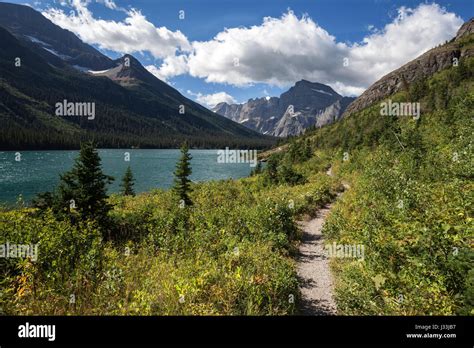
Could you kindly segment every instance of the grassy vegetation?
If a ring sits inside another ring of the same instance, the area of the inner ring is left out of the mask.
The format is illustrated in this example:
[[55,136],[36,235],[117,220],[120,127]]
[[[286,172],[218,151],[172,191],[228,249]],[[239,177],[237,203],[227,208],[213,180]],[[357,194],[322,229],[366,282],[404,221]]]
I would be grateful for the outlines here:
[[281,315],[294,313],[299,295],[294,263],[292,256],[299,235],[295,222],[300,215],[311,212],[334,196],[338,184],[321,172],[327,165],[327,159],[315,157],[310,161],[316,170],[306,177],[304,184],[293,186],[286,184],[270,184],[263,174],[245,179],[194,184],[190,196],[194,206],[181,208],[177,197],[173,191],[156,190],[136,196],[113,195],[108,201],[114,208],[108,213],[114,241],[105,242],[100,229],[94,221],[86,220],[74,225],[67,219],[60,219],[50,210],[40,213],[32,207],[0,212],[0,243],[7,242],[20,244],[39,243],[39,256],[36,263],[26,259],[0,258],[2,272],[0,305],[4,314],[53,314],[202,315]]
[[[474,59],[461,60],[461,64],[422,81],[391,97],[394,102],[421,102],[421,118],[381,116],[379,105],[374,105],[330,126],[308,132],[284,145],[284,151],[273,153],[263,171],[245,179],[192,184],[189,195],[192,205],[181,206],[177,192],[158,190],[138,195],[117,195],[107,198],[107,223],[105,227],[92,218],[78,218],[72,209],[63,218],[51,209],[20,208],[0,212],[0,243],[39,244],[38,262],[20,258],[0,258],[0,307],[3,314],[45,314],[238,315],[283,315],[297,312],[298,287],[293,256],[300,235],[295,221],[305,214],[313,214],[319,207],[333,200],[343,181],[349,182],[350,188],[336,204],[328,218],[323,231],[329,243],[365,245],[365,259],[332,259],[336,282],[336,297],[339,314],[358,315],[474,315],[473,188],[474,168],[472,146],[474,98]],[[330,166],[336,178],[325,174]]]
[[329,243],[365,245],[365,259],[333,259],[332,264],[336,277],[336,298],[340,314],[355,315],[474,315],[474,253],[472,247],[474,232],[473,208],[474,170],[472,141],[474,108],[474,60],[464,61],[461,67],[454,67],[412,86],[407,90],[391,97],[392,101],[421,101],[422,112],[419,121],[409,117],[381,116],[378,104],[351,116],[336,124],[307,134],[289,146],[299,149],[308,141],[332,158],[333,171],[340,180],[350,182],[351,189],[337,202],[326,223],[323,231]]

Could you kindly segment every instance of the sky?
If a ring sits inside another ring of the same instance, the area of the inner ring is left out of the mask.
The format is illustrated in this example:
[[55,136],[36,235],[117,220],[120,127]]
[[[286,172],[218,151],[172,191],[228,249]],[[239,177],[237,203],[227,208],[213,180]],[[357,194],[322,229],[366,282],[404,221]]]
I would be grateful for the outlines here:
[[179,90],[183,95],[211,108],[219,102],[242,103],[251,98],[280,95],[301,79],[328,84],[342,95],[357,96],[378,79],[431,48],[452,38],[464,21],[470,19],[474,12],[474,0],[439,0],[435,2],[404,0],[172,0],[43,0],[39,1],[9,0],[13,2],[30,5],[56,24],[75,33],[79,38],[114,59],[126,53],[134,55],[151,73]]

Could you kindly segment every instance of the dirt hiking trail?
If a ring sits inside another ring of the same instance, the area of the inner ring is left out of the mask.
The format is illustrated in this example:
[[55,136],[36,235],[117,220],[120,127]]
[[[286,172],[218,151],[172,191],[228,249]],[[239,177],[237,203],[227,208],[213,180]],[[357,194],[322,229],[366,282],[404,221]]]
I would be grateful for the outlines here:
[[[300,283],[300,290],[302,296],[299,309],[301,315],[337,315],[337,309],[333,294],[334,290],[332,276],[329,265],[329,261],[324,248],[325,244],[322,233],[322,229],[327,216],[332,208],[334,203],[332,203],[318,210],[316,218],[306,221],[300,221],[299,224],[303,232],[302,240],[299,249],[297,273]],[[332,168],[329,168],[326,174],[332,176]],[[343,183],[345,189],[349,189],[349,185]],[[337,197],[338,199],[342,193],[339,193]]]

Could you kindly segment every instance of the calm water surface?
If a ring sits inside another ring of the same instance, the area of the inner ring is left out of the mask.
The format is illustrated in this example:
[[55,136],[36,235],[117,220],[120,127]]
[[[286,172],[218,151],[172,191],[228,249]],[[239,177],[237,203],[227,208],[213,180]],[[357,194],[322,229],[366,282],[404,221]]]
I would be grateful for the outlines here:
[[[10,204],[16,202],[20,194],[26,202],[40,192],[53,190],[59,182],[59,174],[71,169],[75,159],[78,155],[79,151],[21,151],[21,161],[15,161],[15,151],[5,151],[0,153],[0,204]],[[180,151],[173,149],[162,150],[146,149],[100,149],[99,153],[102,160],[102,168],[105,174],[113,176],[116,180],[109,187],[109,192],[119,192],[121,179],[128,165],[131,166],[135,179],[135,192],[141,192],[156,188],[169,188],[173,182],[173,174],[176,163],[180,156]],[[189,150],[193,158],[191,162],[193,172],[190,179],[197,182],[204,181],[246,177],[252,169],[248,163],[232,164],[217,163],[217,150]],[[130,152],[130,163],[124,160],[124,152]]]

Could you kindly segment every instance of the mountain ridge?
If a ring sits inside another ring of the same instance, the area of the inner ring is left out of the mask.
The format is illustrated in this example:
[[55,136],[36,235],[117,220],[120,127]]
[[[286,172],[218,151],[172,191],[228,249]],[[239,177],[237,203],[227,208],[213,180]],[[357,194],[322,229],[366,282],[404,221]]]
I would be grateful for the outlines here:
[[308,128],[312,126],[319,127],[338,120],[347,106],[354,98],[341,96],[329,86],[316,82],[312,82],[303,79],[297,82],[287,91],[283,93],[278,97],[269,97],[253,98],[242,104],[219,103],[211,110],[261,133],[282,137],[301,134]]
[[[96,76],[92,73],[79,70],[69,61],[65,59],[58,65],[49,60],[55,55],[45,53],[43,48],[25,38],[28,33],[23,28],[21,37],[0,26],[0,119],[2,126],[0,133],[0,150],[39,149],[61,149],[78,148],[80,141],[93,139],[102,147],[176,148],[185,140],[193,147],[215,148],[226,146],[260,148],[270,146],[275,140],[260,134],[212,112],[182,95],[176,90],[150,73],[132,55],[126,55],[115,61],[109,60],[106,70],[118,69],[112,76]],[[60,117],[55,115],[54,105],[63,101],[95,103],[97,117],[92,121],[79,117]],[[130,67],[124,67],[122,63],[127,57],[130,61]],[[16,58],[21,58],[21,65],[15,66]]]
[[474,56],[474,49],[467,47],[461,47],[460,42],[463,38],[474,32],[474,18],[471,18],[462,25],[454,38],[442,45],[431,49],[397,69],[387,74],[375,82],[352,103],[347,108],[342,117],[346,117],[353,113],[357,112],[382,99],[403,89],[408,85],[413,83],[453,65],[455,59]]
[[56,65],[60,62],[56,59],[54,59],[54,55],[64,57],[68,64],[99,70],[111,67],[112,60],[91,46],[83,42],[73,33],[56,25],[46,18],[39,12],[28,6],[0,2],[0,25],[6,28],[19,39],[23,41],[30,47],[36,47],[45,51],[41,56]]

